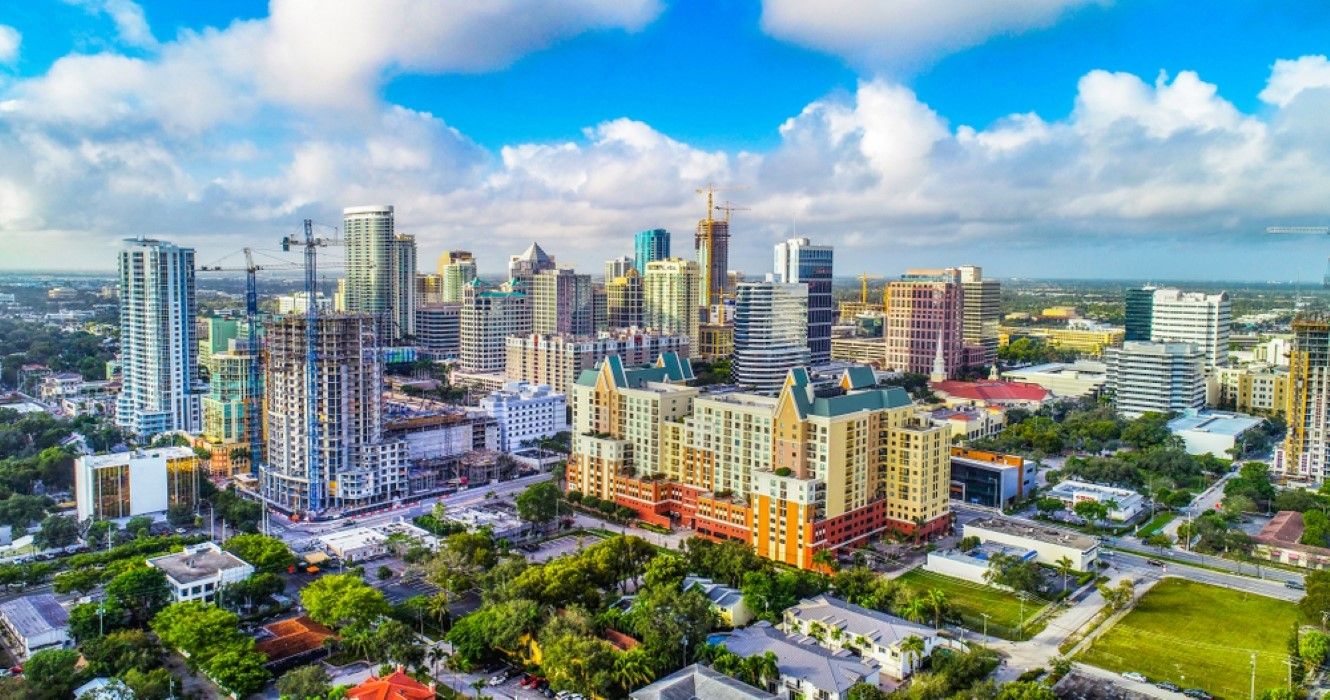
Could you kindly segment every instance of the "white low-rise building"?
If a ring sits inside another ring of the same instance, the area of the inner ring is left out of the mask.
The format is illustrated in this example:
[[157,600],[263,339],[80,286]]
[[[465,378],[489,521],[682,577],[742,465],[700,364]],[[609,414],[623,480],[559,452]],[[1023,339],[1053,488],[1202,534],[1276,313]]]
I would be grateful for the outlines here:
[[181,552],[147,559],[146,564],[162,571],[171,587],[175,602],[197,600],[214,600],[219,589],[246,580],[255,573],[255,567],[209,541],[200,544],[188,546]]
[[1098,561],[1099,540],[1074,531],[1052,527],[1039,523],[1031,523],[1003,518],[993,517],[964,524],[963,537],[975,536],[983,543],[991,542],[1035,551],[1037,563],[1053,566],[1064,556],[1072,562],[1072,568],[1077,571],[1086,571]]
[[1141,494],[1129,489],[1120,488],[1069,479],[1058,482],[1043,493],[1044,497],[1054,498],[1062,501],[1067,510],[1073,510],[1076,504],[1085,501],[1094,501],[1108,506],[1108,520],[1124,522],[1135,517],[1145,509],[1145,501]]
[[[784,611],[782,629],[788,633],[807,637],[815,644],[833,652],[847,651],[858,655],[866,661],[875,663],[881,672],[897,680],[902,680],[911,674],[941,641],[935,629],[825,595],[820,595],[803,601]],[[922,656],[904,652],[901,644],[911,637],[917,637],[925,644]]]
[[388,553],[387,535],[374,528],[366,527],[359,527],[321,535],[317,539],[327,552],[345,562],[361,562],[384,556]]
[[171,505],[194,505],[198,489],[199,461],[193,450],[187,447],[173,446],[80,457],[75,461],[74,488],[78,519],[117,519],[166,512]]
[[1264,419],[1244,414],[1209,410],[1201,411],[1188,410],[1182,415],[1170,421],[1167,426],[1172,434],[1182,439],[1186,452],[1194,455],[1209,454],[1216,457],[1229,458],[1229,451],[1243,438],[1244,434],[1257,428],[1263,423]]
[[1104,362],[1085,360],[1080,360],[1073,363],[1051,363],[1004,371],[1001,375],[1003,379],[1040,385],[1058,397],[1077,397],[1098,395],[1108,381],[1108,367]]
[[481,409],[498,421],[500,434],[500,449],[505,452],[512,452],[522,448],[527,441],[551,436],[568,430],[566,397],[545,385],[531,385],[524,382],[507,382],[501,390],[493,392],[480,401]]
[[3,634],[5,644],[14,654],[19,662],[24,661],[38,651],[55,648],[64,648],[72,645],[72,639],[69,633],[68,614],[53,595],[46,593],[17,598],[0,604],[0,634]]
[[1026,561],[1034,561],[1038,554],[1032,549],[987,542],[967,551],[955,549],[929,551],[923,568],[928,571],[984,585],[990,584],[985,576],[995,555],[1000,554]]

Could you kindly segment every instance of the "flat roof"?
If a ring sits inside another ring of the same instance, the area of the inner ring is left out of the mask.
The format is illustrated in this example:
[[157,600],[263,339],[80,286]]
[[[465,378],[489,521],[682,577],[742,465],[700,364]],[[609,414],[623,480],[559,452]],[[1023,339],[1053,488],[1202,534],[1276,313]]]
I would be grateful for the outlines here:
[[1212,411],[1201,411],[1193,414],[1184,415],[1169,421],[1168,426],[1169,430],[1174,433],[1194,431],[1235,437],[1248,430],[1262,423],[1264,419],[1244,414]]
[[330,548],[344,549],[355,548],[382,543],[386,540],[386,536],[375,529],[367,527],[358,527],[352,529],[320,535],[317,539]]
[[249,566],[246,562],[233,555],[218,548],[210,543],[204,545],[190,548],[181,552],[148,559],[147,564],[160,569],[171,579],[180,584],[186,584],[215,576],[222,571]]
[[0,613],[20,635],[27,639],[68,626],[68,613],[52,594],[40,594],[19,598],[0,604]]
[[1021,537],[1048,544],[1073,547],[1085,552],[1098,546],[1098,540],[1074,531],[1037,524],[1031,524],[1003,518],[994,517],[972,522],[965,525],[966,528],[976,528]]
[[1128,489],[1091,483],[1077,480],[1063,480],[1052,486],[1047,493],[1051,494],[1058,493],[1064,493],[1070,495],[1070,492],[1089,492],[1126,499],[1141,496],[1135,491]]
[[180,446],[171,446],[114,453],[85,456],[81,458],[84,465],[94,468],[127,463],[132,460],[147,459],[176,459],[194,457],[194,453],[191,448]]

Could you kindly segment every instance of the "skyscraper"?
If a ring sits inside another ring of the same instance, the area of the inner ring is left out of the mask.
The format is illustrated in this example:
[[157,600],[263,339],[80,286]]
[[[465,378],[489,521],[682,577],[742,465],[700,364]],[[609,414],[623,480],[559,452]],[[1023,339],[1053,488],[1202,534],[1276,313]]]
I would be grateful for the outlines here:
[[1229,338],[1231,329],[1231,302],[1227,293],[1207,294],[1196,292],[1183,292],[1177,289],[1156,289],[1153,294],[1150,330],[1151,340],[1155,342],[1183,342],[1195,344],[1205,356],[1207,366],[1213,367],[1227,364]]
[[1124,341],[1149,341],[1151,337],[1151,327],[1153,312],[1153,299],[1156,288],[1147,286],[1147,287],[1126,289],[1124,295],[1124,322],[1125,330]]
[[469,251],[455,250],[445,252],[439,256],[437,272],[441,279],[440,286],[440,301],[444,303],[461,303],[464,287],[477,277],[476,261]]
[[[808,288],[807,303],[807,343],[810,353],[808,362],[814,365],[823,364],[830,361],[830,348],[831,328],[835,314],[832,292],[833,262],[833,248],[829,246],[813,246],[807,238],[792,238],[775,246],[775,278],[776,282],[805,284]],[[736,351],[739,344],[736,328]]]
[[667,335],[687,335],[692,348],[697,348],[699,341],[698,329],[700,304],[698,297],[700,290],[698,263],[676,257],[648,263],[643,278],[643,325],[647,328]]
[[608,280],[605,285],[607,328],[618,329],[642,326],[644,302],[643,295],[643,278],[636,269],[630,269],[625,275]]
[[565,333],[576,335],[591,335],[594,331],[594,313],[591,277],[585,274],[578,274],[569,267],[539,271],[532,279],[528,292],[532,320],[531,331],[538,334]]
[[198,432],[201,428],[200,397],[202,390],[196,358],[196,313],[194,249],[178,247],[166,241],[138,238],[128,239],[119,254],[120,363],[122,370],[122,389],[117,401],[116,422],[122,427],[140,436],[149,436],[168,431]]
[[555,269],[556,265],[554,258],[548,255],[537,243],[533,242],[526,250],[519,254],[509,257],[509,280],[515,280],[521,283],[524,289],[529,286],[531,279],[540,271]]
[[372,316],[375,320],[378,339],[383,340],[393,337],[392,327],[396,319],[393,311],[395,267],[395,252],[394,210],[391,204],[345,208],[343,230],[346,258],[346,286],[345,307],[347,312]]
[[1147,412],[1168,413],[1181,412],[1189,408],[1199,408],[1205,405],[1205,385],[1204,354],[1193,343],[1162,343],[1131,341],[1119,346],[1104,349],[1108,378],[1106,388],[1112,394],[1116,411],[1125,417],[1134,418]]
[[733,375],[736,383],[764,391],[773,391],[780,388],[792,368],[806,366],[809,361],[808,332],[809,286],[801,283],[745,282],[737,285],[734,318]]
[[998,330],[1001,317],[1001,286],[998,280],[984,278],[980,266],[965,265],[958,268],[963,294],[963,340],[968,364],[976,367],[983,366],[992,367],[997,362]]
[[884,340],[886,345],[885,367],[903,372],[932,375],[939,363],[946,377],[954,377],[963,364],[962,293],[957,270],[924,269],[907,271],[900,279],[889,282],[885,292]]
[[405,442],[382,439],[383,402],[382,397],[383,365],[374,336],[376,323],[365,315],[325,315],[314,320],[314,338],[317,349],[312,383],[308,365],[307,336],[310,320],[303,316],[286,316],[270,326],[268,333],[268,359],[265,383],[268,434],[268,463],[261,471],[261,486],[266,501],[294,512],[333,510],[381,504],[406,494],[408,486]]
[[508,335],[528,335],[531,331],[531,311],[526,293],[507,285],[500,288],[487,288],[477,279],[466,286],[464,292],[459,324],[460,336],[460,366],[467,372],[501,372],[505,369],[506,355],[505,345]]
[[391,299],[391,341],[397,341],[415,336],[415,324],[417,255],[414,235],[395,234],[393,241]]
[[1282,408],[1288,427],[1284,442],[1275,454],[1274,470],[1291,479],[1319,484],[1325,481],[1330,464],[1330,321],[1323,317],[1297,318],[1292,325],[1294,339],[1289,354],[1289,371],[1287,389]]
[[644,273],[647,263],[657,260],[667,259],[671,256],[670,232],[664,229],[658,228],[638,232],[635,236],[635,267],[640,273]]
[[707,309],[713,304],[718,303],[729,289],[728,266],[729,222],[728,214],[724,220],[716,220],[713,215],[712,194],[708,191],[707,199],[708,209],[706,217],[698,222],[695,237],[695,246],[699,277],[699,305]]
[[607,282],[623,275],[629,270],[634,269],[634,258],[627,256],[623,256],[605,262],[604,278]]

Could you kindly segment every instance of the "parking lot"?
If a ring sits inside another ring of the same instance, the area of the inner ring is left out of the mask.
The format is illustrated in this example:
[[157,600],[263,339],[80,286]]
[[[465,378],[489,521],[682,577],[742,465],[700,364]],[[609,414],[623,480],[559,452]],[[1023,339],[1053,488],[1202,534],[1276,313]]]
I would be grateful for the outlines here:
[[600,540],[596,535],[584,534],[580,536],[572,535],[563,536],[535,545],[535,551],[525,551],[529,560],[538,563],[543,563],[560,556],[576,552]]

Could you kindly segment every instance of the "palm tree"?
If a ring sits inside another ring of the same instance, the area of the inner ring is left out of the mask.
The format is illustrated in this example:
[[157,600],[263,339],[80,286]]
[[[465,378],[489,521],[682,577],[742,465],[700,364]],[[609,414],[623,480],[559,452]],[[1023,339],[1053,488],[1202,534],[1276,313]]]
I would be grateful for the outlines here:
[[916,660],[921,659],[925,651],[926,647],[924,640],[917,636],[911,635],[900,643],[900,651],[904,657],[904,661],[902,669],[902,676],[912,672],[916,666]]
[[834,571],[836,564],[835,558],[831,551],[827,549],[820,549],[813,553],[812,560],[813,563],[822,567],[829,571]]
[[903,604],[901,612],[903,617],[914,622],[920,622],[927,618],[928,604],[922,596],[913,596]]
[[470,685],[476,692],[476,698],[478,699],[483,697],[481,691],[486,685],[486,679],[482,678],[478,678],[470,683]]
[[442,630],[450,615],[450,599],[447,590],[442,590],[427,599],[426,604],[428,612],[438,623]]
[[613,677],[615,682],[626,694],[634,689],[647,685],[654,677],[649,660],[640,647],[621,654],[616,658],[613,671]]
[[768,651],[762,654],[749,657],[743,661],[743,668],[746,682],[755,687],[763,688],[767,687],[767,680],[775,680],[779,678],[779,671],[778,660],[774,652]]
[[1073,562],[1069,557],[1064,555],[1055,562],[1058,571],[1062,576],[1063,581],[1062,588],[1064,595],[1067,590],[1069,575],[1073,569]]
[[945,592],[935,587],[926,594],[926,600],[934,615],[934,625],[936,629],[941,629],[941,620],[947,605],[947,600]]

